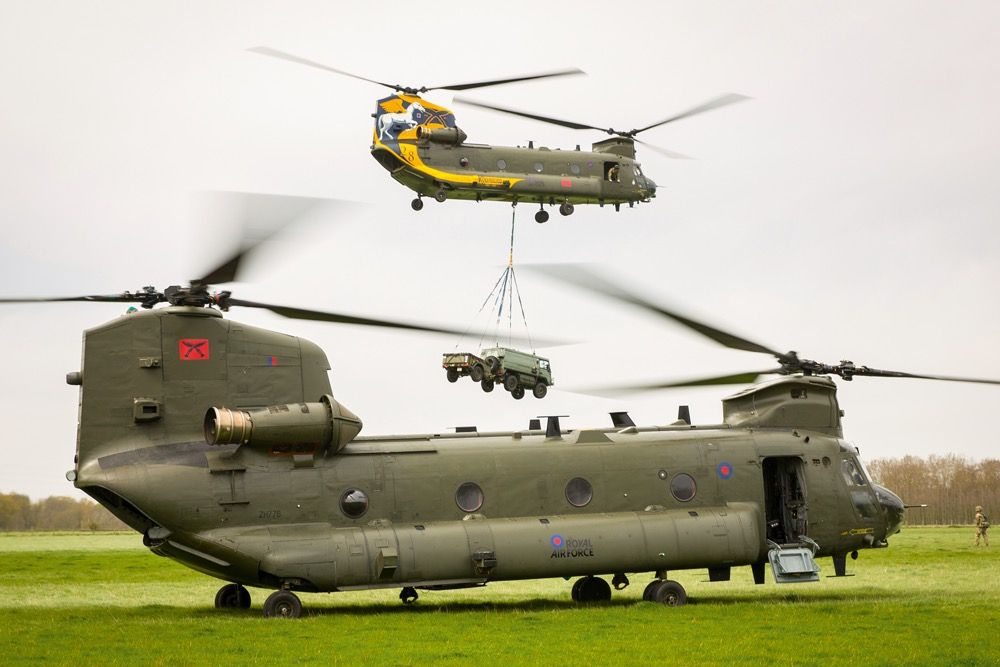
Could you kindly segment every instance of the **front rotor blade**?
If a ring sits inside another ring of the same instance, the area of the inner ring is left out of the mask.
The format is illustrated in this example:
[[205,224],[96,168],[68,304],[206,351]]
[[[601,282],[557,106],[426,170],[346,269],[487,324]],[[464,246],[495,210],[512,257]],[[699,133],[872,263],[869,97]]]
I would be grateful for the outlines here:
[[560,280],[647,310],[675,321],[727,347],[740,350],[765,353],[777,357],[784,355],[768,347],[703,323],[649,302],[578,265],[562,264],[560,265],[528,265],[528,268]]
[[127,303],[132,302],[136,303],[143,302],[151,295],[125,293],[115,295],[89,295],[66,297],[31,297],[9,298],[0,298],[0,303],[33,303],[56,302],[108,302]]
[[852,374],[854,376],[889,377],[903,378],[922,379],[957,382],[989,384],[1000,385],[1000,380],[937,375],[918,374],[876,369],[863,366],[853,369]]
[[739,94],[732,93],[720,96],[697,106],[663,120],[639,129],[633,130],[632,135],[637,134],[662,125],[713,110],[721,107],[751,99],[751,98]]
[[387,87],[394,90],[402,88],[399,86],[371,79],[335,68],[268,47],[261,46],[246,49],[249,51],[268,56],[316,68]]
[[633,137],[633,141],[642,145],[660,154],[673,159],[694,159],[689,156],[668,150],[654,145],[639,139]]
[[547,72],[510,78],[477,82],[429,87],[424,90],[436,90],[440,89],[449,90],[465,90],[500,85],[510,83],[548,78],[586,74],[585,72],[577,68]]
[[492,105],[457,96],[453,100],[458,103],[523,117],[572,129],[588,129],[597,130],[603,132],[608,132],[608,128],[602,128],[591,125],[584,124],[538,115],[509,108]]

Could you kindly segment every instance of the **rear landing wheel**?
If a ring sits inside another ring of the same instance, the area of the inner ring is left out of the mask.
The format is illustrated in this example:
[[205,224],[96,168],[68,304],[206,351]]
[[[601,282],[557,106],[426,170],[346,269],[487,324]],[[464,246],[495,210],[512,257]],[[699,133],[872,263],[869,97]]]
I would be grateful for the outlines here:
[[405,587],[400,591],[399,597],[403,604],[408,605],[412,604],[420,597],[414,587]]
[[418,211],[422,210],[423,206],[422,199],[418,198],[411,200],[411,207],[414,211]]
[[588,576],[581,579],[574,585],[573,590],[575,594],[575,601],[584,603],[593,602],[603,602],[611,600],[611,588],[605,580],[597,577]]
[[435,193],[434,197],[437,202],[443,202],[447,200],[447,194],[442,190]]
[[574,211],[574,206],[569,203],[564,203],[559,206],[559,211],[561,215],[566,216],[571,215]]
[[685,591],[681,584],[672,580],[663,580],[655,582],[656,586],[650,593],[650,601],[654,602],[658,602],[667,606],[680,606],[685,605],[687,600]]
[[271,594],[266,600],[264,604],[263,611],[265,617],[286,618],[299,618],[302,613],[302,605],[300,600],[294,593],[284,590],[280,590]]
[[540,210],[535,213],[534,219],[538,223],[545,223],[549,218],[549,213],[544,210]]
[[215,598],[215,607],[221,609],[248,609],[251,605],[251,598],[249,593],[246,588],[238,584],[227,584],[219,589]]

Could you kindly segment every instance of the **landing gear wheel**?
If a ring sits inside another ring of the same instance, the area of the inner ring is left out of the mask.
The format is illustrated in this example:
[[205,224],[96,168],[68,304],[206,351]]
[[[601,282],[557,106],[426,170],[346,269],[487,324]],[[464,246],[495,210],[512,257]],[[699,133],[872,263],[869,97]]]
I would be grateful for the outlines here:
[[434,198],[437,202],[441,203],[447,200],[447,194],[442,190],[435,193]]
[[574,586],[575,601],[584,603],[593,602],[602,602],[611,600],[611,588],[607,582],[601,578],[590,576],[579,579]]
[[671,580],[662,580],[657,583],[657,587],[650,592],[650,601],[657,602],[669,606],[681,606],[686,604],[687,599],[685,590],[678,582]]
[[576,602],[580,602],[579,596],[579,592],[582,585],[586,578],[581,578],[574,582],[571,591],[571,599]]
[[480,384],[483,391],[489,393],[493,391],[494,387],[494,381],[491,379],[483,379]]
[[404,587],[399,594],[400,599],[404,605],[411,605],[420,597],[414,587]]
[[642,596],[643,601],[649,602],[653,601],[653,593],[658,587],[662,580],[654,580],[647,585],[644,590]]
[[481,382],[484,378],[484,371],[482,366],[477,364],[470,367],[469,372],[470,378],[475,382]]
[[449,368],[446,370],[446,374],[447,380],[451,383],[455,383],[459,378],[459,372],[454,368]]
[[523,398],[525,394],[525,391],[523,387],[518,386],[514,390],[510,392],[514,399],[519,400]]
[[549,213],[544,210],[540,210],[535,213],[534,219],[538,223],[544,223],[548,221],[549,217]]
[[509,374],[504,377],[503,383],[505,389],[512,392],[519,387],[519,380],[517,376],[513,374]]
[[422,210],[423,206],[422,199],[418,197],[411,201],[411,207],[414,211],[418,211]]
[[532,390],[533,395],[537,398],[541,399],[545,397],[547,393],[547,386],[544,381],[538,381],[534,386]]
[[271,594],[265,601],[263,609],[263,613],[265,617],[273,618],[299,618],[302,614],[302,605],[300,600],[294,593],[284,590],[279,590]]
[[560,204],[559,209],[560,214],[564,216],[570,216],[574,211],[574,206],[569,203]]
[[219,589],[215,597],[215,607],[219,609],[248,609],[251,605],[251,598],[249,593],[246,588],[239,584],[227,584]]

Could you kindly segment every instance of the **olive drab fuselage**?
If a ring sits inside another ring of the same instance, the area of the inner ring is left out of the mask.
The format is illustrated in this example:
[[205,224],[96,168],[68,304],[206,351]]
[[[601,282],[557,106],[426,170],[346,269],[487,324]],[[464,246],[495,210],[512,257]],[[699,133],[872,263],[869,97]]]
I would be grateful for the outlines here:
[[[356,437],[361,422],[332,398],[325,353],[306,340],[239,324],[208,308],[170,307],[126,315],[85,333],[74,483],[139,532],[150,549],[212,576],[246,585],[311,591],[410,586],[464,586],[505,579],[708,568],[714,580],[731,567],[764,563],[770,545],[806,537],[818,543],[818,556],[840,556],[860,549],[883,546],[902,520],[902,504],[866,478],[854,449],[843,440],[835,385],[826,377],[792,376],[754,386],[725,400],[721,424],[560,430]],[[220,435],[220,414],[231,417]]]
[[594,144],[592,151],[550,149],[543,147],[506,147],[466,143],[466,135],[456,124],[451,111],[415,96],[398,93],[377,102],[372,148],[372,155],[395,179],[420,195],[455,199],[539,203],[549,205],[590,203],[616,205],[646,202],[655,196],[656,184],[644,175],[635,159],[635,147],[632,139],[616,136]]

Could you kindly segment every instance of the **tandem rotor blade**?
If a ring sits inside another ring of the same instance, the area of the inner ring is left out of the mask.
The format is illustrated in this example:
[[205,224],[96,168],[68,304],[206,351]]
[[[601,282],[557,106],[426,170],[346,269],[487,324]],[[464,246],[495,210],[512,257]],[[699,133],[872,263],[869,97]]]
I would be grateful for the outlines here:
[[558,70],[509,78],[467,83],[435,86],[421,88],[422,91],[439,90],[466,90],[493,86],[524,81],[534,80],[566,76],[583,75],[587,73],[577,68],[569,68],[571,69]]
[[335,73],[349,77],[380,85],[392,89],[397,90],[401,88],[400,86],[379,81],[334,68],[326,65],[275,49],[263,46],[256,46],[246,50],[263,55],[296,63]]
[[694,159],[689,156],[665,149],[642,140],[633,137],[633,141],[642,145],[666,157],[673,159]]
[[690,117],[729,105],[747,100],[752,98],[742,95],[733,93],[729,93],[709,100],[697,106],[642,128],[632,130],[629,134],[634,135],[666,124],[672,122]]
[[862,366],[852,369],[851,376],[887,377],[898,378],[926,379],[942,381],[987,384],[1000,385],[1000,380],[939,375],[919,374],[877,369]]
[[716,342],[733,349],[764,353],[780,358],[784,355],[768,347],[703,323],[645,300],[580,265],[568,264],[531,264],[528,268],[559,280],[618,300],[641,308],[674,321]]
[[459,96],[455,96],[454,101],[468,106],[472,106],[523,117],[572,129],[590,129],[605,132],[614,132],[607,128],[603,128],[592,125],[585,124],[568,121],[526,112],[476,101]]
[[149,298],[149,294],[124,292],[126,293],[114,295],[88,295],[64,297],[26,297],[0,298],[0,303],[33,303],[56,302],[102,302],[133,303],[143,302]]

